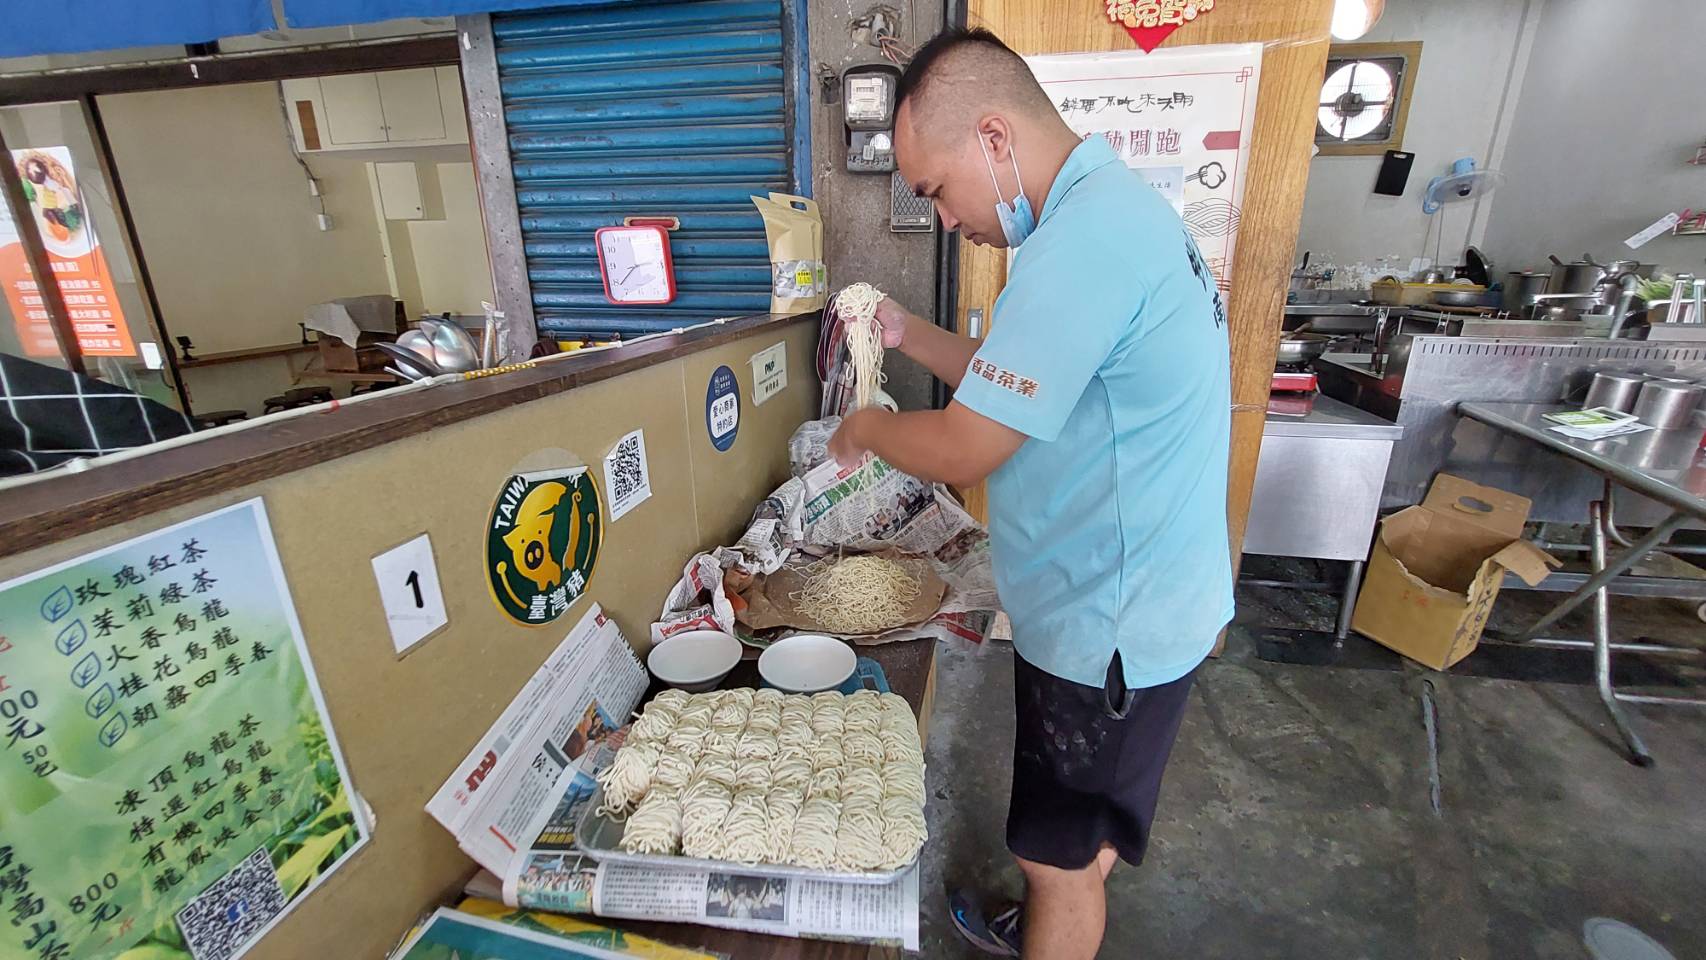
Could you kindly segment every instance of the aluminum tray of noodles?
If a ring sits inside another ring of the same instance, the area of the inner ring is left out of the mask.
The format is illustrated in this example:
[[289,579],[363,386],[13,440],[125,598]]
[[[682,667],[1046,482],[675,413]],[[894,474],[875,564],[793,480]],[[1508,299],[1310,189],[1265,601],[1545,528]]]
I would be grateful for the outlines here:
[[699,870],[787,879],[796,878],[876,885],[886,885],[894,882],[916,867],[917,855],[909,862],[895,869],[883,871],[846,871],[767,863],[754,863],[698,858],[675,854],[648,854],[630,853],[620,846],[627,820],[599,813],[604,806],[604,790],[598,786],[588,804],[576,829],[575,846],[578,851],[598,861],[675,870]]
[[928,834],[923,811],[927,795],[923,754],[915,715],[905,700],[895,694],[822,692],[808,696],[742,688],[695,694],[672,690],[658,694],[629,728],[612,763],[598,773],[599,786],[577,830],[577,848],[596,859],[666,868],[728,871],[781,878],[799,877],[871,884],[889,884],[915,864]]

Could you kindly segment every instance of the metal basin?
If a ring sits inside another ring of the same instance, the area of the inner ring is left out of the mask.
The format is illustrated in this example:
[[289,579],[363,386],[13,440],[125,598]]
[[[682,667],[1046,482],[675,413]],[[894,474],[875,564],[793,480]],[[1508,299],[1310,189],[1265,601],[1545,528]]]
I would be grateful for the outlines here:
[[1276,363],[1293,364],[1308,362],[1322,355],[1334,338],[1314,333],[1292,333],[1286,335],[1279,340],[1276,351]]
[[1464,307],[1492,306],[1493,296],[1483,290],[1475,289],[1442,291],[1435,293],[1432,298],[1434,303],[1447,306]]

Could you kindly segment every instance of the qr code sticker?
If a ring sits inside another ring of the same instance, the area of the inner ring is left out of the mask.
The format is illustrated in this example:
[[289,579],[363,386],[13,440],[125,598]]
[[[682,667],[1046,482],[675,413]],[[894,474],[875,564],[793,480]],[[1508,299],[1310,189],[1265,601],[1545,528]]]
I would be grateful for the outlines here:
[[606,487],[609,492],[609,508],[612,521],[617,519],[651,495],[643,435],[641,431],[633,431],[619,440],[604,462]]
[[285,898],[276,871],[265,848],[259,848],[204,890],[176,914],[178,924],[194,960],[226,960],[237,955],[248,945],[249,941],[284,910]]
[[612,495],[619,500],[625,500],[631,498],[645,482],[645,468],[640,456],[640,439],[638,434],[632,434],[622,439],[612,455],[613,465]]

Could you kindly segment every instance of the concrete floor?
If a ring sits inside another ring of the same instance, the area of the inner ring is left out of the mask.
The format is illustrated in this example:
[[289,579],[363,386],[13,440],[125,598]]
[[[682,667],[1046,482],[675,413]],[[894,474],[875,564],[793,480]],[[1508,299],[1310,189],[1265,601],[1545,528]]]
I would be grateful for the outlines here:
[[[1323,594],[1240,587],[1237,620],[1225,655],[1201,670],[1166,779],[1148,860],[1142,868],[1116,867],[1108,886],[1110,922],[1101,957],[1376,958],[1586,958],[1581,925],[1601,915],[1636,925],[1680,958],[1706,957],[1706,708],[1634,707],[1634,721],[1659,763],[1645,770],[1626,762],[1591,686],[1493,680],[1434,673],[1409,664],[1389,670],[1280,665],[1257,660],[1249,625],[1329,629],[1335,600]],[[933,790],[923,889],[923,955],[936,959],[978,955],[959,939],[946,916],[945,891],[957,885],[982,890],[988,899],[1015,898],[1023,887],[1003,845],[1012,734],[1012,647],[990,643],[983,648],[943,646],[928,754]],[[1689,605],[1678,601],[1617,599],[1613,609],[1618,634],[1703,643],[1706,630]],[[1436,685],[1443,798],[1439,817],[1429,804],[1427,747],[1418,698],[1424,676]],[[1517,627],[1547,609],[1549,596],[1507,590],[1494,613],[1494,629]],[[1297,580],[1320,574],[1311,562],[1250,558],[1251,575]],[[1587,637],[1587,620],[1578,612],[1554,630],[1553,635]]]

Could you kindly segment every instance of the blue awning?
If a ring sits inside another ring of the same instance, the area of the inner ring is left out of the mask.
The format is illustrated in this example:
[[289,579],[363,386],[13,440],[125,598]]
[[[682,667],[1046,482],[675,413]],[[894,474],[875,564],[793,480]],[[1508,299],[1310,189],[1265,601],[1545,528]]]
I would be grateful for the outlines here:
[[[56,0],[52,2],[29,2],[25,0],[0,0],[0,57],[72,53],[148,46],[189,44],[277,29],[270,0]],[[315,7],[337,7],[338,2],[315,3]]]

